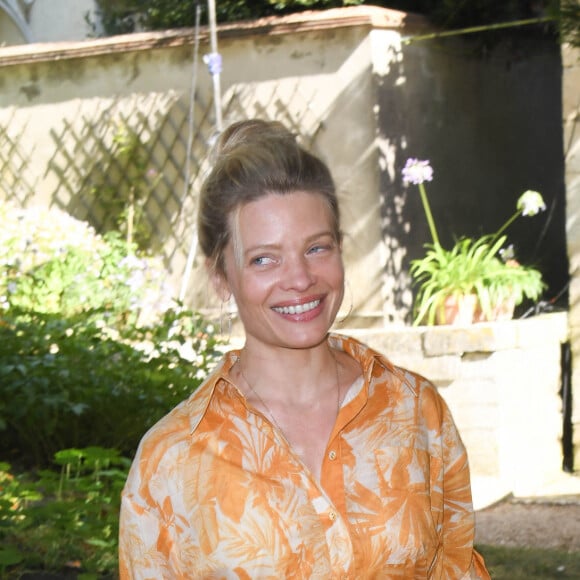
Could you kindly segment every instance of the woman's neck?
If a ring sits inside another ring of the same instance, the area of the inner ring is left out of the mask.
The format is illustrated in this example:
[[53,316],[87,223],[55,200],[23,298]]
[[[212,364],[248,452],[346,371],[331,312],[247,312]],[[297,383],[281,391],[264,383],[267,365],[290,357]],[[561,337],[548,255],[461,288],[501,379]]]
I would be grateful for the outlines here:
[[268,347],[248,342],[241,351],[239,362],[236,366],[241,377],[250,389],[255,390],[262,397],[272,400],[285,400],[289,402],[305,402],[317,400],[321,395],[331,390],[335,391],[339,389],[341,365],[327,340],[311,349],[295,349]]

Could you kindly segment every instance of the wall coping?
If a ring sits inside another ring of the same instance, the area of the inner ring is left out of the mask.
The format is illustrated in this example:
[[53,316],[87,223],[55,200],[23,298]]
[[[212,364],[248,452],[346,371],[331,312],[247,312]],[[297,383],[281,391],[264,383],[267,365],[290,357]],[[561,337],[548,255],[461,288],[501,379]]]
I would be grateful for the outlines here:
[[[423,16],[375,6],[363,5],[317,11],[306,11],[285,16],[274,16],[220,25],[217,28],[218,37],[275,36],[350,27],[366,27],[370,29],[392,29],[407,33],[425,30],[429,27],[427,21]],[[137,33],[73,42],[37,43],[11,46],[0,48],[0,68],[24,64],[39,63],[58,60],[65,60],[117,53],[135,52],[163,48],[193,45],[195,40],[195,32],[193,28],[185,28],[161,31]],[[200,27],[199,41],[209,40],[209,26]]]
[[[489,353],[508,350],[527,348],[548,343],[565,342],[569,337],[567,311],[542,314],[528,318],[511,320],[503,322],[479,323],[467,326],[426,326],[410,327],[404,326],[362,329],[339,329],[339,333],[348,334],[363,340],[381,337],[393,350],[397,350],[397,344],[401,345],[402,349],[407,350],[415,345],[427,357],[436,357],[448,355],[462,355],[466,353]],[[404,337],[413,339],[403,341]]]

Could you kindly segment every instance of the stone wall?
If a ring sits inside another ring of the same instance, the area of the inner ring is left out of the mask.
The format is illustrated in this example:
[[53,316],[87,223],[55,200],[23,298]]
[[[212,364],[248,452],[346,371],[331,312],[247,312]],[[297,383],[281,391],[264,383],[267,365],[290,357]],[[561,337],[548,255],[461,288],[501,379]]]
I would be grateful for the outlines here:
[[344,330],[340,332],[357,337],[388,356],[394,363],[420,373],[434,382],[449,405],[468,451],[475,492],[499,497],[512,493],[517,496],[532,496],[541,494],[562,476],[562,452],[561,375],[560,362],[561,344],[568,339],[567,314],[553,313],[530,318],[498,323],[475,324],[468,327],[425,327],[373,330]]
[[573,366],[572,389],[575,394],[573,401],[573,412],[575,463],[576,469],[580,469],[580,49],[564,45],[562,49],[563,69],[563,133],[566,170],[565,176],[567,196],[567,210],[566,230],[570,273],[569,306],[570,334],[572,346],[572,361]]

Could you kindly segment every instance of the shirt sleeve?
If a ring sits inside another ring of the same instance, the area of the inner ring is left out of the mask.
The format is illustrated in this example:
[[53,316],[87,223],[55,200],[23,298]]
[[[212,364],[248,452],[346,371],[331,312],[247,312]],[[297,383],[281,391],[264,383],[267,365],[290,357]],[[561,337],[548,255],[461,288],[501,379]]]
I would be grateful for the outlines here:
[[483,559],[473,546],[475,534],[475,517],[472,501],[469,465],[467,453],[448,407],[444,400],[438,395],[441,421],[439,440],[441,446],[443,475],[442,496],[442,531],[439,564],[440,573],[433,576],[443,578],[474,579],[488,580],[490,576],[486,569]]
[[140,580],[185,579],[180,559],[177,538],[178,532],[177,519],[169,493],[157,484],[155,498],[151,494],[150,481],[144,482],[141,477],[140,460],[140,450],[135,458],[122,494],[120,516],[119,539],[119,580]]
[[161,521],[156,510],[144,505],[139,501],[124,493],[122,500],[120,519],[119,546],[119,574],[120,580],[140,580],[174,578],[181,578],[180,574],[175,572],[180,568],[172,566],[172,561],[175,556],[174,530],[172,524]]

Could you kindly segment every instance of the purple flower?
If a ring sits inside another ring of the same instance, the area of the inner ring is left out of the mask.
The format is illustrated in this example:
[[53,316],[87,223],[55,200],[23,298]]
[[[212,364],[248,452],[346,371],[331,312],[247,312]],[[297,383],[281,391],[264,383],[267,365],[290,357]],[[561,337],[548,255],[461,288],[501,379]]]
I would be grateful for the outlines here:
[[213,75],[221,73],[222,67],[222,58],[220,54],[216,52],[214,52],[204,55],[203,60],[207,65],[210,73],[213,77]]
[[433,177],[433,170],[428,160],[420,160],[413,158],[407,160],[405,167],[402,169],[403,180],[406,184],[410,183],[416,185],[422,184],[426,181],[432,181]]

